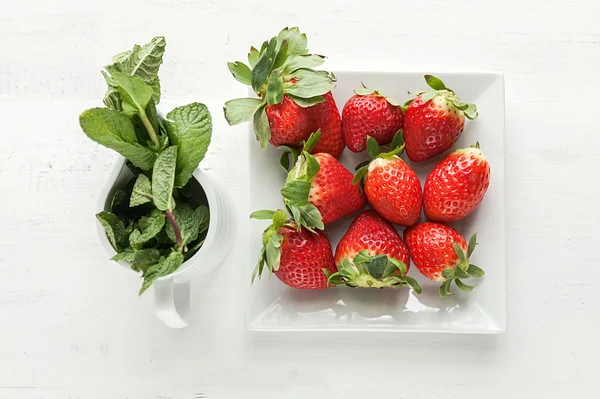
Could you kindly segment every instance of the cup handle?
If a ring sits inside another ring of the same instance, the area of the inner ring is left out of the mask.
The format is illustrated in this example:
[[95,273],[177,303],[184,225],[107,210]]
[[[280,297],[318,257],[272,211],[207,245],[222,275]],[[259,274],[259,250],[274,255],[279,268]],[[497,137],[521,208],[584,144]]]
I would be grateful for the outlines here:
[[162,278],[154,282],[155,302],[156,314],[164,323],[168,327],[176,329],[187,327],[189,323],[190,297],[190,289],[191,287],[190,280],[177,281],[173,278]]

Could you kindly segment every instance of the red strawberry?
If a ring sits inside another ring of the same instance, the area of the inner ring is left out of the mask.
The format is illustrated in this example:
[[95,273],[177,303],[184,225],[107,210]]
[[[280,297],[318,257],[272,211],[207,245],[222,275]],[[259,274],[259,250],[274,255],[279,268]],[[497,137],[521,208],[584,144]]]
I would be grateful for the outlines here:
[[333,273],[337,270],[333,261],[332,249],[328,239],[322,232],[312,233],[305,229],[299,228],[292,220],[286,220],[286,213],[280,209],[276,212],[270,211],[256,211],[250,217],[258,219],[272,219],[272,225],[267,228],[263,234],[263,246],[260,258],[252,276],[252,281],[261,276],[265,266],[272,272],[284,283],[292,288],[316,290],[324,289],[330,287],[323,269]]
[[378,288],[411,285],[419,294],[421,289],[417,281],[405,275],[409,268],[410,261],[408,249],[400,236],[393,226],[373,210],[368,210],[357,216],[346,233],[339,242],[335,254],[335,263],[339,269],[338,273],[328,273],[329,281],[334,285],[345,284],[355,287],[371,287]]
[[[397,155],[404,147],[393,142],[389,153],[380,153],[379,145],[373,138],[369,137],[367,143],[367,150],[373,160],[358,170],[353,181],[355,183],[363,179],[364,192],[371,206],[382,216],[390,222],[406,226],[414,225],[420,217],[422,202],[422,194],[420,182],[415,172]],[[397,137],[401,137],[400,133]]]
[[264,150],[269,142],[276,146],[284,145],[299,148],[302,142],[307,140],[311,133],[321,128],[323,139],[316,151],[329,153],[337,158],[341,155],[344,145],[341,130],[341,120],[339,112],[330,91],[335,87],[335,75],[322,71],[316,71],[311,69],[322,64],[325,57],[314,54],[308,54],[306,35],[300,33],[299,28],[285,28],[275,37],[264,43],[259,51],[252,47],[248,56],[250,67],[241,62],[228,63],[229,70],[237,80],[252,87],[259,98],[244,98],[231,100],[226,103],[224,108],[225,116],[229,124],[233,125],[253,119],[253,127],[257,138]]
[[431,90],[420,93],[407,107],[404,119],[404,131],[407,155],[414,162],[422,161],[450,149],[463,132],[465,116],[470,120],[478,117],[476,105],[462,103],[453,91],[445,86],[441,80],[431,75],[425,75],[425,79]]
[[311,153],[326,153],[331,154],[334,158],[339,158],[343,151],[345,146],[342,134],[342,123],[339,111],[331,92],[323,96],[325,101],[312,106],[306,109],[309,120],[315,121],[308,131],[308,136],[303,140],[307,140],[310,135],[317,130],[321,130],[321,138]]
[[452,222],[463,218],[472,212],[482,200],[489,186],[490,176],[490,166],[477,144],[469,148],[454,151],[440,162],[432,171],[427,178],[424,187],[424,211],[429,220],[441,222]]
[[425,277],[442,283],[440,290],[440,296],[445,297],[448,293],[453,280],[461,290],[470,291],[475,287],[464,284],[461,279],[472,277],[481,277],[485,273],[480,268],[469,263],[469,259],[476,246],[476,234],[472,235],[468,244],[460,233],[448,226],[440,223],[424,222],[404,230],[404,238],[416,267]]
[[282,102],[271,105],[267,105],[265,110],[268,118],[270,129],[270,137],[269,142],[275,146],[288,145],[296,146],[299,143],[307,139],[307,131],[309,126],[309,122],[306,111],[292,100],[288,95],[284,95]]
[[281,192],[287,207],[291,212],[296,223],[310,230],[314,228],[323,229],[324,225],[360,210],[366,204],[366,198],[357,185],[351,184],[354,176],[343,165],[330,154],[324,153],[310,154],[311,150],[319,140],[321,133],[318,131],[310,137],[295,164],[289,172],[286,183]]
[[353,152],[360,152],[365,150],[367,137],[371,136],[380,144],[389,144],[398,130],[402,129],[403,119],[402,107],[393,98],[383,96],[379,92],[366,88],[363,83],[363,88],[355,90],[356,94],[347,101],[342,112],[342,132],[346,146]]

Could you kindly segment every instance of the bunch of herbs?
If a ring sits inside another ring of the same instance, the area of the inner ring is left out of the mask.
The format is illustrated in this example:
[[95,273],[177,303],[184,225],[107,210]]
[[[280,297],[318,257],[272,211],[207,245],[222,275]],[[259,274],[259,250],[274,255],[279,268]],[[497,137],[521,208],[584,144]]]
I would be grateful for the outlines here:
[[111,199],[110,209],[95,215],[104,228],[108,239],[117,253],[111,260],[128,262],[134,271],[141,273],[143,280],[140,295],[158,278],[172,273],[202,246],[209,226],[209,209],[205,206],[194,207],[190,180],[193,172],[205,155],[211,140],[212,124],[210,113],[204,104],[194,103],[175,108],[162,118],[157,111],[161,96],[161,87],[158,74],[165,50],[165,37],[156,37],[143,46],[136,45],[130,50],[116,55],[102,73],[108,85],[108,90],[103,100],[105,107],[86,110],[80,115],[80,125],[88,137],[100,144],[114,150],[123,156],[135,177],[126,185],[117,189]]

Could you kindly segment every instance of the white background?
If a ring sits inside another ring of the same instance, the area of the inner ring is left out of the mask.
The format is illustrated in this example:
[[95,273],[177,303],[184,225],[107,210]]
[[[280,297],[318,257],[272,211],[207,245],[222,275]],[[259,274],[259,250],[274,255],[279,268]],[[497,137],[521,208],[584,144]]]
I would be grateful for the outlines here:
[[[62,0],[2,0],[0,10],[0,398],[148,398],[190,399],[202,392],[209,398],[594,398],[600,396],[600,329],[598,200],[600,148],[599,117],[600,97],[600,3],[596,0],[345,1],[117,0],[104,1]],[[309,49],[329,56],[326,66],[330,69],[500,71],[506,73],[506,120],[507,240],[509,330],[502,336],[469,336],[378,334],[251,336],[244,330],[244,279],[240,272],[255,255],[244,250],[247,209],[242,199],[247,195],[247,128],[228,128],[220,111],[224,100],[245,95],[246,90],[229,75],[225,62],[243,58],[251,44],[258,45],[287,25],[298,25],[309,34]],[[78,127],[77,116],[87,107],[99,104],[105,88],[99,69],[116,53],[160,34],[167,36],[167,52],[161,75],[164,91],[162,109],[196,100],[207,102],[214,116],[214,142],[202,166],[225,184],[237,223],[230,254],[215,279],[203,287],[194,285],[193,325],[183,330],[168,330],[152,314],[152,294],[137,298],[138,278],[109,262],[96,234],[93,216],[97,198],[116,156],[87,139]]]

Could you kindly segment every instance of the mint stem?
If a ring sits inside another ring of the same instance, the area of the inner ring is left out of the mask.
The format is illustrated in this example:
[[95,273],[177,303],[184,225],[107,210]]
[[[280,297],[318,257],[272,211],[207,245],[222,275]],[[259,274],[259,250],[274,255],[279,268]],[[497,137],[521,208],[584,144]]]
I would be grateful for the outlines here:
[[176,221],[173,213],[172,210],[167,210],[165,213],[167,217],[167,219],[171,225],[174,231],[176,238],[176,243],[181,254],[183,251],[183,243],[181,231]]
[[141,113],[140,111],[140,117],[149,135],[157,150],[160,149],[160,143],[159,143],[157,135],[152,125],[145,112],[146,111],[142,111]]

